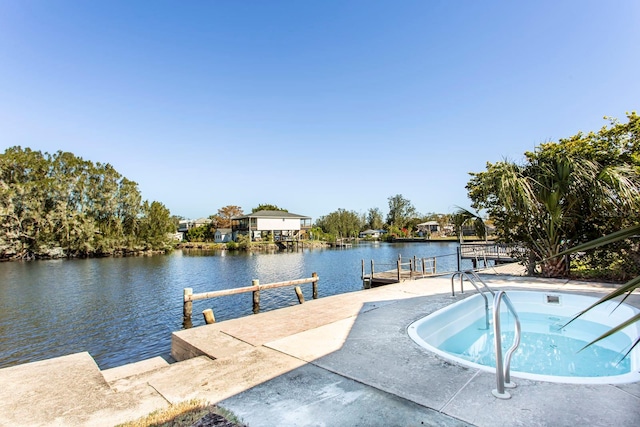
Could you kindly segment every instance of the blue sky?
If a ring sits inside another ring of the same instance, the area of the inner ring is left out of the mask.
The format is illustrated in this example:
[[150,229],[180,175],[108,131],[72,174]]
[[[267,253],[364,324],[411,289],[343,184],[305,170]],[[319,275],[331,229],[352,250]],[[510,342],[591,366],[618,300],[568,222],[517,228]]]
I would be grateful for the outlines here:
[[640,93],[640,2],[634,1],[330,1],[126,1],[0,0],[0,150],[16,145],[52,153],[61,149],[95,162],[111,163],[121,174],[137,182],[144,199],[161,201],[176,215],[193,218],[215,214],[220,207],[233,204],[247,211],[261,203],[271,203],[314,218],[342,208],[363,213],[375,206],[388,213],[387,197],[402,193],[421,212],[447,213],[469,204],[465,188],[470,172],[484,170],[486,163],[506,159],[521,161],[523,153],[539,144],[604,126],[603,115],[625,119],[625,112],[639,109]]

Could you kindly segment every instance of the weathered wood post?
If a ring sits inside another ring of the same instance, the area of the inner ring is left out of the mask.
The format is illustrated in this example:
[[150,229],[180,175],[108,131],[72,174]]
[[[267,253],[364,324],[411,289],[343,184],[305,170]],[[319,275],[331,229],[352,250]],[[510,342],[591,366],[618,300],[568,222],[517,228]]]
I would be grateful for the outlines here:
[[399,283],[401,280],[401,259],[399,258],[397,262],[397,279]]
[[312,278],[316,279],[312,282],[312,298],[314,299],[318,299],[318,276],[316,272],[312,272]]
[[414,279],[413,278],[413,273],[414,259],[413,261],[410,257],[409,262],[410,280]]
[[300,287],[301,286],[295,286],[295,288],[294,289],[298,299],[299,303],[302,304],[304,303],[304,296]]
[[211,324],[215,323],[215,319],[214,315],[213,310],[209,308],[210,309],[205,309],[202,313],[206,324]]
[[192,312],[192,302],[190,298],[193,293],[193,292],[192,288],[184,288],[183,293],[183,314],[184,320],[191,320]]
[[424,276],[426,273],[426,265],[425,258],[422,258],[422,275]]
[[361,271],[362,271],[361,275],[361,279],[364,280],[365,276],[365,262],[363,258],[361,261]]
[[461,248],[459,247],[456,248],[457,252],[457,271],[461,271]]
[[374,261],[372,258],[371,263],[371,272],[370,279],[373,280],[374,274]]
[[433,257],[433,269],[432,274],[436,274],[437,268],[437,257]]
[[254,279],[253,281],[252,279],[252,286],[258,287],[258,289],[254,290],[253,293],[253,313],[255,314],[259,313],[260,307],[260,298],[259,281],[258,279]]

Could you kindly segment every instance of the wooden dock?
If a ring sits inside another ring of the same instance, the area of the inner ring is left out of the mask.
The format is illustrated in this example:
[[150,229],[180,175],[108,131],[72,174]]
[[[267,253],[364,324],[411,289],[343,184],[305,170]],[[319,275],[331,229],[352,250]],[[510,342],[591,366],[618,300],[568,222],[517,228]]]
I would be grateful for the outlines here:
[[460,252],[460,259],[468,259],[472,260],[473,266],[476,269],[481,261],[487,266],[488,261],[493,261],[496,265],[500,264],[511,263],[518,261],[518,257],[524,253],[524,248],[520,246],[491,243],[462,243],[459,248]]
[[409,258],[408,262],[402,262],[402,258],[399,256],[394,269],[387,269],[395,264],[378,264],[377,268],[381,267],[386,270],[375,272],[376,265],[372,259],[371,262],[370,272],[368,275],[365,270],[365,261],[362,259],[362,272],[363,288],[370,288],[388,284],[397,283],[407,280],[414,280],[436,274],[436,258],[416,258],[418,257]]

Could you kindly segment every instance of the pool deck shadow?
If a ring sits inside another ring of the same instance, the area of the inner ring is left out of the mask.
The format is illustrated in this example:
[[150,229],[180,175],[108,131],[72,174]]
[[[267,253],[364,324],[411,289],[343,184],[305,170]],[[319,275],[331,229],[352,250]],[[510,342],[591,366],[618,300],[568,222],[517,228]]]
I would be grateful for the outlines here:
[[[640,383],[613,385],[580,385],[552,383],[514,378],[518,385],[509,400],[496,399],[490,391],[496,386],[494,374],[452,363],[418,346],[406,333],[412,322],[453,302],[475,294],[469,288],[461,295],[456,281],[456,296],[452,298],[450,276],[423,279],[308,301],[304,304],[176,332],[172,335],[172,354],[179,362],[169,365],[159,361],[130,365],[101,372],[87,360],[87,353],[0,369],[0,425],[112,425],[173,403],[196,398],[219,404],[233,412],[249,426],[353,426],[357,425],[528,426],[635,426],[640,425]],[[535,279],[500,275],[486,275],[491,288],[559,291],[599,296],[610,290],[608,285],[562,280]],[[73,363],[87,371],[82,382],[72,375]],[[640,308],[640,294],[633,294],[627,302]],[[28,387],[39,378],[46,383],[38,387]],[[64,359],[68,366],[62,370],[58,359]],[[55,392],[67,384],[66,393]],[[6,388],[5,384],[21,386]]]

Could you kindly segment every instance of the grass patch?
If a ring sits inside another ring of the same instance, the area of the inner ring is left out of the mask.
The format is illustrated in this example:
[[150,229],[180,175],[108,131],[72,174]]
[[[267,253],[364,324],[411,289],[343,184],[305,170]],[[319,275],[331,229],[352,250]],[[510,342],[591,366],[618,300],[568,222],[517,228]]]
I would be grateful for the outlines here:
[[245,425],[234,414],[223,408],[214,405],[210,405],[198,399],[192,399],[151,413],[144,417],[118,425],[117,427],[180,427],[191,426],[206,417],[202,424],[204,426],[235,427],[242,427]]

